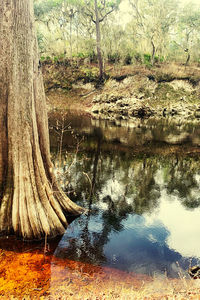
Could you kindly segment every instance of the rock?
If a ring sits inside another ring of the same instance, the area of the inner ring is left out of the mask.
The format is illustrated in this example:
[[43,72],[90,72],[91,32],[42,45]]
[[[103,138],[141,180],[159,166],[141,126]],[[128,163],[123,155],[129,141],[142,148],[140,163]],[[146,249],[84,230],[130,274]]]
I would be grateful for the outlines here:
[[143,92],[142,94],[138,94],[137,98],[139,99],[143,99],[145,95],[144,94]]
[[200,108],[198,108],[194,113],[194,114],[196,118],[200,118]]
[[190,267],[188,271],[189,275],[194,279],[196,279],[200,278],[200,267],[198,266],[192,266],[194,267]]
[[[176,81],[170,82],[170,85],[165,83],[159,84],[156,82],[152,82],[148,79],[146,82],[142,76],[131,76],[119,82],[113,79],[108,81],[102,89],[98,91],[99,94],[94,97],[93,101],[94,105],[95,117],[98,118],[115,119],[119,117],[131,119],[140,118],[146,118],[153,115],[159,118],[163,117],[181,119],[189,119],[198,121],[200,118],[200,109],[191,96],[191,91],[193,91],[189,83],[186,83],[188,89],[185,89],[185,81],[183,82]],[[151,90],[151,94],[145,92]],[[99,114],[95,112],[99,110]],[[104,111],[101,111],[102,107]]]
[[172,117],[173,116],[177,114],[177,110],[173,109],[172,109],[170,113],[171,113]]
[[98,114],[99,112],[100,111],[96,109],[92,111],[94,114]]
[[183,95],[180,99],[181,101],[185,101],[186,100],[184,96]]
[[167,114],[167,108],[164,108],[162,112],[162,115],[165,117]]
[[146,114],[146,112],[144,108],[139,108],[137,113],[140,118],[143,118]]

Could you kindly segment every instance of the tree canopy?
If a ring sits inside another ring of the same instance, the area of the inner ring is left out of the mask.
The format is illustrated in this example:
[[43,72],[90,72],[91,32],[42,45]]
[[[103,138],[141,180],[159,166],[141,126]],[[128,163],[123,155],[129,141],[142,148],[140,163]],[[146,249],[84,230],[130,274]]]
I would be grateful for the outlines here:
[[[194,4],[192,1],[188,4],[184,4],[177,0],[173,1],[151,0],[132,0],[128,1],[122,0],[103,1],[97,0],[96,4],[101,35],[101,52],[103,60],[114,61],[118,60],[129,63],[139,62],[152,64],[156,61],[168,61],[172,60],[184,62],[187,56],[183,48],[188,48],[190,52],[191,60],[195,61],[199,61],[199,48],[200,38],[199,34],[200,24],[199,25],[200,4]],[[96,40],[97,33],[94,26],[96,23],[95,0],[82,0],[78,1],[66,0],[37,0],[35,3],[35,14],[37,23],[38,37],[43,41],[41,49],[41,56],[58,56],[64,53],[66,57],[88,57],[92,60],[97,55]],[[121,7],[126,4],[127,10],[124,15]]]

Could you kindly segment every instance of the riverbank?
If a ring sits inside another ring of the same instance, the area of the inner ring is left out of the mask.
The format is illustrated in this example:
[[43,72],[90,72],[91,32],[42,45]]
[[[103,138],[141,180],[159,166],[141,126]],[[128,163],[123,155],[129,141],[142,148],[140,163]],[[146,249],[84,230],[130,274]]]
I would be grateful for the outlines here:
[[43,69],[45,85],[49,110],[68,109],[74,109],[88,111],[95,119],[105,119],[113,121],[118,119],[127,120],[138,118],[147,118],[152,116],[163,117],[172,117],[173,119],[196,120],[200,119],[200,67],[194,66],[186,67],[182,65],[172,64],[164,64],[150,69],[143,66],[111,66],[107,71],[108,76],[104,83],[99,86],[97,76],[98,70],[94,65],[87,69],[84,66],[77,68],[68,67],[61,65],[44,64]]

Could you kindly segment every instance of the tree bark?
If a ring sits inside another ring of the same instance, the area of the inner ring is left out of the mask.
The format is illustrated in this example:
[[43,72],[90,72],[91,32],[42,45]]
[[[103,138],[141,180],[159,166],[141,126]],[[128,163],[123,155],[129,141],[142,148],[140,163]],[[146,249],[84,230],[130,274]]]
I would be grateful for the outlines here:
[[40,239],[47,235],[52,237],[58,235],[63,234],[67,225],[66,213],[76,215],[80,214],[84,210],[68,199],[57,185],[50,159],[48,128],[45,98],[41,71],[39,67],[38,58],[37,43],[34,28],[33,4],[31,0],[7,0],[0,2],[0,78],[0,193],[0,233],[14,233],[26,239]]
[[98,13],[97,0],[95,0],[95,13],[96,21],[95,19],[96,31],[96,41],[97,51],[97,55],[99,67],[99,76],[101,80],[103,77],[103,63],[101,49],[101,41],[100,24],[99,15]]

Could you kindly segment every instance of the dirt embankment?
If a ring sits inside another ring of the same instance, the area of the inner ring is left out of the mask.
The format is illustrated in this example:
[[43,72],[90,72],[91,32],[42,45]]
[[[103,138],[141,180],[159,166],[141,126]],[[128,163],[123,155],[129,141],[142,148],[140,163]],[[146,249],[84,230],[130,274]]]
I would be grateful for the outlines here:
[[112,120],[121,119],[128,120],[134,118],[140,118],[153,116],[164,117],[168,116],[176,118],[195,120],[200,119],[200,69],[196,66],[184,68],[185,66],[170,64],[155,67],[150,69],[140,66],[109,67],[106,71],[108,75],[104,83],[100,85],[98,81],[98,69],[94,66],[69,67],[64,64],[52,64],[48,63],[43,65],[43,71],[49,109],[72,109],[85,110],[91,113],[95,118]]

